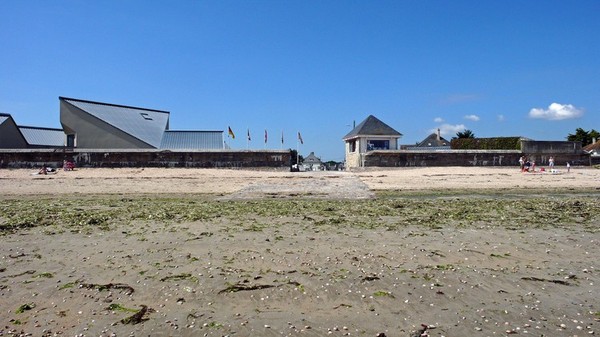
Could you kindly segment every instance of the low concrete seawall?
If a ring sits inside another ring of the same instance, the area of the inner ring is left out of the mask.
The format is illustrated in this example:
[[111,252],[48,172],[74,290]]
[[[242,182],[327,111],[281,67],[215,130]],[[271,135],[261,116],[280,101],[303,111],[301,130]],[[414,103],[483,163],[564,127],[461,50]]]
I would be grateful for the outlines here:
[[290,168],[291,155],[289,150],[235,151],[230,150],[216,151],[200,151],[196,152],[190,151],[181,152],[148,150],[112,150],[108,149],[88,150],[44,149],[11,150],[0,149],[0,168],[26,168],[39,167],[46,165],[53,167],[62,167],[64,159],[73,161],[77,167],[185,167],[208,168],[256,168],[261,167]]
[[522,153],[519,151],[505,151],[499,150],[495,151],[477,150],[449,150],[445,151],[431,151],[427,152],[411,151],[373,151],[364,155],[363,167],[425,167],[462,166],[518,166],[520,157],[524,155],[528,157],[530,161],[535,161],[537,166],[548,165],[549,157],[554,156],[556,165],[564,165],[568,162],[574,165],[586,165],[596,164],[589,155],[583,154],[572,154]]

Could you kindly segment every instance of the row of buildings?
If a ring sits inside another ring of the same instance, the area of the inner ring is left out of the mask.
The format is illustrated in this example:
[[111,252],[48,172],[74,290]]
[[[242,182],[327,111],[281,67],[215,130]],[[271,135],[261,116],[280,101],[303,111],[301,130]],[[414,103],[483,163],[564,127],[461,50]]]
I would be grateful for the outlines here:
[[[542,165],[548,164],[550,158],[554,158],[557,164],[565,163],[589,165],[600,161],[598,154],[600,143],[596,142],[583,148],[581,142],[563,141],[537,141],[522,137],[504,137],[481,139],[482,143],[493,144],[499,144],[495,147],[459,149],[452,148],[452,142],[441,137],[440,132],[430,134],[422,141],[414,145],[400,145],[399,140],[403,135],[371,114],[343,138],[345,145],[345,164],[347,168],[359,168],[372,166],[383,167],[428,166],[457,166],[478,165],[482,166],[495,165],[505,166],[517,165],[519,157],[524,155]],[[512,142],[501,141],[505,138]],[[512,145],[503,147],[507,143]]]
[[[63,157],[70,156],[78,160],[85,160],[85,165],[109,165],[113,166],[144,165],[206,167],[238,167],[259,166],[290,167],[291,157],[288,150],[235,151],[228,148],[224,141],[224,131],[178,131],[169,129],[170,112],[166,111],[106,103],[63,97],[59,97],[59,104],[61,129],[17,125],[10,114],[0,114],[0,164],[6,166],[8,162],[40,164],[50,159],[58,161],[58,156],[41,155],[62,150]],[[345,165],[347,169],[375,166],[414,166],[515,165],[521,155],[526,154],[542,164],[553,156],[558,162],[584,162],[599,145],[595,144],[590,148],[582,149],[580,142],[535,141],[521,137],[518,147],[479,150],[475,149],[461,150],[452,149],[451,142],[441,137],[439,130],[415,145],[400,145],[399,140],[403,135],[371,114],[342,138],[345,144]],[[305,169],[323,169],[323,162],[312,152],[304,160]]]
[[10,114],[0,114],[0,148],[13,149],[65,147],[69,148],[90,149],[143,149],[166,150],[218,150],[224,148],[223,131],[178,131],[169,129],[169,122],[170,112],[136,107],[96,102],[64,97],[59,97],[61,129],[26,126],[18,126]]

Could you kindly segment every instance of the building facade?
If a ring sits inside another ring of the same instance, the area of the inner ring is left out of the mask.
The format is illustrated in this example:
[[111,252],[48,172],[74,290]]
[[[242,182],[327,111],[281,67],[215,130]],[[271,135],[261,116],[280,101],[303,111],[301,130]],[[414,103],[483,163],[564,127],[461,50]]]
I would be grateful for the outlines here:
[[366,119],[359,124],[351,131],[343,137],[345,144],[345,158],[346,162],[345,167],[348,169],[359,167],[364,167],[366,154],[371,151],[392,151],[398,149],[398,141],[402,134],[395,130],[372,115],[369,115]]

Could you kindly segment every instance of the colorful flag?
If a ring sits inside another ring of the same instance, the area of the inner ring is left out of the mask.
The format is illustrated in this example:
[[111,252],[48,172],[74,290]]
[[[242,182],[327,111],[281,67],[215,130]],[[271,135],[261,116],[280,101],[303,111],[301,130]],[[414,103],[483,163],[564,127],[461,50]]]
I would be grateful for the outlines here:
[[298,140],[299,140],[301,144],[303,144],[303,140],[301,135],[299,131],[298,133]]
[[268,138],[268,134],[266,129],[265,128],[264,141],[266,145]]
[[247,137],[248,141],[251,141],[251,136],[250,135],[249,128],[247,132]]
[[233,139],[235,139],[235,135],[231,128],[229,126],[228,129],[228,135]]

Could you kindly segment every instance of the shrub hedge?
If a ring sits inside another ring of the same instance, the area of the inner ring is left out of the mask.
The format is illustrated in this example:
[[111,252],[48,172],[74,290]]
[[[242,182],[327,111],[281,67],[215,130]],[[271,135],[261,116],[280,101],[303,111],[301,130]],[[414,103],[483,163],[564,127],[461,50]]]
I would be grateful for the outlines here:
[[520,150],[520,137],[497,137],[493,138],[456,138],[451,140],[451,149],[469,149],[492,150]]

